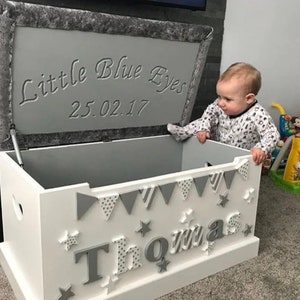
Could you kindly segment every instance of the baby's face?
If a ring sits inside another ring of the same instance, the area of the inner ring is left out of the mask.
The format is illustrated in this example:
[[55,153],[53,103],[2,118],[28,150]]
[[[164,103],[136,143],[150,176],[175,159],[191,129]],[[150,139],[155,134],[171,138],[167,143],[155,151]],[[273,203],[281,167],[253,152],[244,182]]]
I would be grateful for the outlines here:
[[255,98],[254,94],[247,94],[244,89],[242,80],[238,78],[234,77],[229,80],[223,81],[219,81],[217,84],[216,89],[218,97],[218,106],[223,110],[226,115],[233,116],[238,115],[247,109],[251,103],[253,103]]

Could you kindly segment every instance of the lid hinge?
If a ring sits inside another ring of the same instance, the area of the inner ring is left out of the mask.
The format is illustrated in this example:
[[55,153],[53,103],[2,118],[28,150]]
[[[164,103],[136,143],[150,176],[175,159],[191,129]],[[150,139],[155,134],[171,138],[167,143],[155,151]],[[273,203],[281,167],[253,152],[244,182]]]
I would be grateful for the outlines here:
[[15,151],[18,164],[23,168],[24,166],[21,154],[19,147],[16,133],[15,124],[11,124],[10,129],[10,134],[12,139],[13,145]]

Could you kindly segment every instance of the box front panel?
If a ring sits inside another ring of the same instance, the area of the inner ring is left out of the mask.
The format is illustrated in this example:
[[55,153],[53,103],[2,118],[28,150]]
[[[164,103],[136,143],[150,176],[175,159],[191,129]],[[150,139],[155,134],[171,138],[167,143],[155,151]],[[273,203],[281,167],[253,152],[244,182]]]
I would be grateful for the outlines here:
[[[46,293],[51,300],[58,293],[72,292],[75,299],[136,299],[142,296],[146,299],[152,299],[187,284],[257,255],[258,239],[254,237],[255,220],[258,194],[260,168],[254,165],[250,156],[235,158],[233,163],[198,169],[116,185],[80,191],[58,189],[50,190],[42,196],[43,210],[49,216],[43,219],[44,263],[47,284]],[[143,295],[143,290],[148,290],[147,294]]]

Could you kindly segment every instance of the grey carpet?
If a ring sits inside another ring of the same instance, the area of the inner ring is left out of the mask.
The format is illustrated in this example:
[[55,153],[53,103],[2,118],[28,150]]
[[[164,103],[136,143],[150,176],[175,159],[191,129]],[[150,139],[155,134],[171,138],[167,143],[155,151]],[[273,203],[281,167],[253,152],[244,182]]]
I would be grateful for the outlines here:
[[[159,298],[159,300],[300,300],[300,195],[291,194],[284,191],[275,186],[268,176],[262,176],[261,183],[256,226],[255,235],[260,238],[260,249],[258,257],[223,271],[190,285]],[[0,267],[0,300],[15,300],[15,298],[6,277]]]

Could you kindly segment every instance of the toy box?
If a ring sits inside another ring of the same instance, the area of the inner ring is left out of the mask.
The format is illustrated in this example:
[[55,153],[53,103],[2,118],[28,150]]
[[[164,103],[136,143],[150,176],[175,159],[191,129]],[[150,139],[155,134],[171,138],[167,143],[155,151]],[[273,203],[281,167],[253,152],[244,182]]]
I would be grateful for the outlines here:
[[4,241],[0,247],[0,260],[17,298],[30,300],[53,299],[152,299],[258,255],[259,240],[254,234],[261,168],[253,164],[249,151],[210,141],[202,145],[194,138],[178,144],[165,130],[168,122],[184,124],[189,120],[212,35],[212,29],[207,26],[148,20],[14,2],[2,2],[0,23],[1,103],[1,146],[3,150],[0,154],[1,197],[3,213]]

